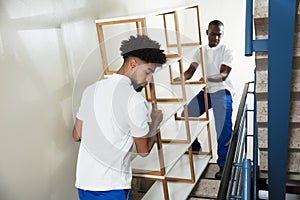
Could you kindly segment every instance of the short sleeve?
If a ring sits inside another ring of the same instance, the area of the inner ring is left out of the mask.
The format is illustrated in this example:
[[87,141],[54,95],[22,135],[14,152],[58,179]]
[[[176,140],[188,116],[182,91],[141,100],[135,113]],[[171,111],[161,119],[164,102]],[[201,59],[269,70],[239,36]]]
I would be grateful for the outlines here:
[[195,52],[193,56],[192,62],[197,62],[195,63],[201,64],[200,49],[199,47]]
[[224,64],[230,67],[231,68],[233,68],[235,61],[235,53],[233,49],[226,47],[225,50],[222,64]]
[[146,100],[140,95],[136,93],[135,93],[129,98],[128,109],[129,123],[131,135],[134,137],[142,137],[148,134],[149,130],[148,119],[148,108]]

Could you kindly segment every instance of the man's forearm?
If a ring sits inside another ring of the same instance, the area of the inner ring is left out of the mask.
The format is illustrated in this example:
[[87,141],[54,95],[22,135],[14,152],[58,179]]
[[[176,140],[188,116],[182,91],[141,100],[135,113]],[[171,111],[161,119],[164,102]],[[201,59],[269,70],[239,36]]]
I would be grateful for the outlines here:
[[159,123],[153,122],[151,124],[150,122],[149,128],[150,128],[149,132],[147,136],[148,137],[147,140],[147,146],[149,150],[149,153],[153,147],[154,144],[156,140],[157,134]]
[[207,81],[212,82],[222,82],[223,80],[223,78],[221,74],[217,74],[215,75],[214,75],[207,77]]
[[207,81],[212,82],[220,82],[225,81],[228,76],[229,75],[225,72],[222,73],[218,74],[217,74],[210,76],[207,77]]

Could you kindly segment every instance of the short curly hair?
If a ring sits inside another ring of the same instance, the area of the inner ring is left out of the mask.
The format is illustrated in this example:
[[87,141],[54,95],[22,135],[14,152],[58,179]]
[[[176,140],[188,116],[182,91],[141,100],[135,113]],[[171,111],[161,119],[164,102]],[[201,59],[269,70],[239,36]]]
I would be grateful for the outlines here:
[[217,20],[212,20],[214,21],[210,21],[208,27],[211,27],[212,25],[219,26],[223,26],[224,28],[224,25],[221,21]]
[[165,51],[160,49],[160,44],[157,42],[149,38],[148,36],[144,35],[139,35],[135,36],[131,36],[128,40],[123,40],[121,43],[120,52],[121,50],[121,55],[124,59],[125,62],[127,58],[132,57],[136,57],[148,63],[160,64],[161,65],[165,63],[166,61],[166,56],[163,52]]

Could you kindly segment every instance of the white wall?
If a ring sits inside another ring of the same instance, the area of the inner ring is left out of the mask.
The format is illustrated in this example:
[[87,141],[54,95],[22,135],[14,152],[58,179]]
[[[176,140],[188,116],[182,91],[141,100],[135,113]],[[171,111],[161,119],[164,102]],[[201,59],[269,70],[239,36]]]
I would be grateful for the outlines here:
[[2,130],[0,134],[1,141],[0,150],[1,154],[0,163],[0,199],[9,200],[29,199],[36,200],[54,200],[77,199],[77,195],[74,185],[75,168],[78,145],[72,141],[71,134],[73,122],[73,110],[77,108],[81,93],[85,86],[101,77],[100,57],[94,19],[124,15],[178,5],[191,2],[198,2],[202,5],[201,14],[202,28],[204,32],[209,19],[218,18],[225,22],[226,41],[237,50],[239,58],[236,68],[233,72],[237,85],[238,93],[244,81],[248,80],[253,66],[252,61],[243,57],[244,31],[244,14],[243,2],[239,0],[233,0],[227,3],[216,0],[202,1],[166,0],[130,0],[126,1],[118,0],[62,0],[40,0],[23,1],[13,0],[7,1],[1,0],[0,5],[0,57],[1,71],[0,75],[1,111],[0,117]]
[[[204,35],[207,28],[208,22],[214,19],[220,19],[224,24],[225,28],[224,33],[225,33],[222,40],[228,44],[235,49],[237,61],[234,67],[231,72],[232,77],[236,91],[236,95],[234,97],[234,116],[236,115],[238,104],[241,97],[242,91],[245,83],[254,80],[254,57],[244,57],[245,31],[245,1],[235,0],[227,1],[209,0],[211,1],[203,0],[199,0],[202,10],[201,15],[201,19],[203,26],[201,27]],[[207,44],[207,39],[208,38],[204,37],[205,40]]]

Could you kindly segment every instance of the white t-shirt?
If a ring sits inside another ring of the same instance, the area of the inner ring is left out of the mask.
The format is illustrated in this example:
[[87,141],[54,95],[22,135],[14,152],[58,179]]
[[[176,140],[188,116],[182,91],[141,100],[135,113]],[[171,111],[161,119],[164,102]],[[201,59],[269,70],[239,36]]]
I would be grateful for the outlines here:
[[129,189],[131,185],[132,174],[130,164],[130,153],[133,143],[133,137],[140,137],[144,136],[149,132],[148,119],[148,110],[146,100],[134,90],[128,77],[114,73],[110,78],[97,82],[89,87],[84,91],[77,117],[79,119],[83,121],[82,135],[81,140],[77,163],[76,180],[76,187],[84,190],[103,191],[117,189]]
[[[207,45],[202,46],[203,50],[204,58],[205,69],[206,77],[220,73],[220,70],[221,64],[225,64],[231,68],[233,68],[235,60],[234,57],[234,50],[229,47],[225,44],[221,43],[217,46],[212,48]],[[207,84],[207,88],[209,93],[213,93],[223,89],[226,89],[230,91],[233,96],[234,92],[235,94],[233,85],[229,73],[229,75],[225,81],[219,82],[208,82]],[[197,62],[200,66],[202,64],[202,60],[200,57],[200,49],[198,49],[195,53],[193,58],[193,62]]]

